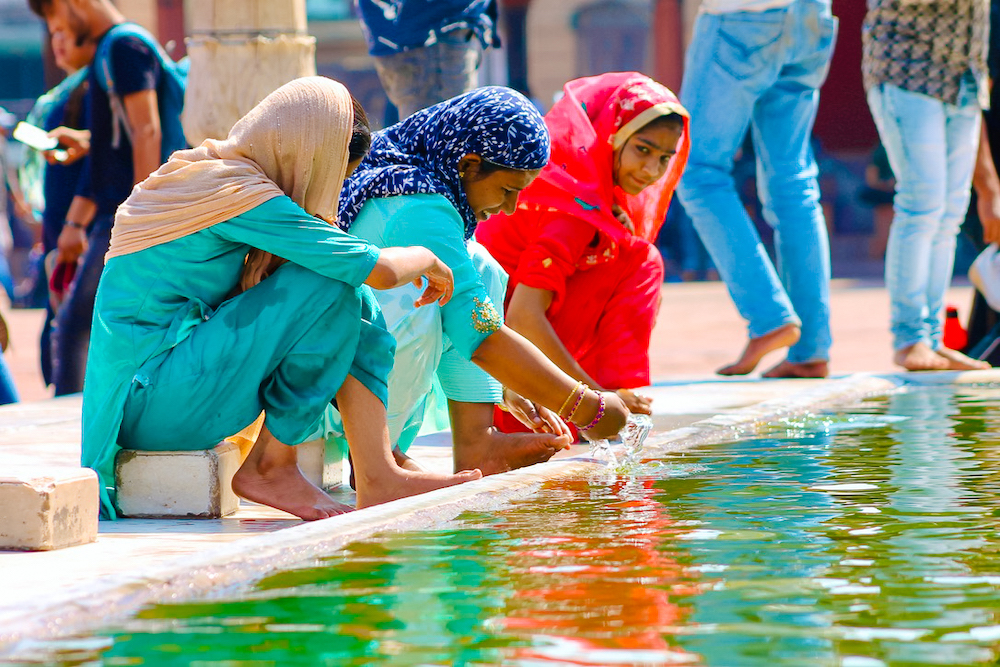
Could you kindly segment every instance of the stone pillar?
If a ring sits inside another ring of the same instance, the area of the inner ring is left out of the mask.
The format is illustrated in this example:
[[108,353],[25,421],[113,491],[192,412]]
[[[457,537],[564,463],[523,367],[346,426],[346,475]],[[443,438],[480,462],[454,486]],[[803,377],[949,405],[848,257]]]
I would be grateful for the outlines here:
[[188,5],[189,32],[187,50],[191,63],[182,118],[186,137],[191,145],[196,146],[207,138],[225,138],[234,123],[274,89],[296,78],[315,74],[315,38],[306,34],[305,0],[199,0]]
[[654,48],[654,65],[653,70],[655,79],[675,92],[679,93],[683,72],[685,49],[685,33],[682,0],[656,0],[654,7],[652,36]]

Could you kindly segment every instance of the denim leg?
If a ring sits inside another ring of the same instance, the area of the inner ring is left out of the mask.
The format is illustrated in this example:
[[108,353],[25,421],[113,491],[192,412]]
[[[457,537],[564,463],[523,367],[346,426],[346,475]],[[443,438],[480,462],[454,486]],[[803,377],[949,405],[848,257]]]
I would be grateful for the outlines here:
[[481,44],[475,37],[468,39],[470,31],[462,30],[444,35],[433,45],[374,58],[376,70],[388,97],[398,109],[400,119],[404,118],[419,110],[471,90],[477,86],[477,72],[482,54]]
[[934,349],[941,347],[943,342],[945,296],[950,285],[953,272],[957,237],[969,206],[971,195],[971,181],[977,153],[981,119],[982,115],[973,94],[959,106],[945,105],[946,117],[945,133],[947,157],[947,174],[945,208],[943,221],[932,241],[931,258],[927,296],[927,333]]
[[975,107],[962,110],[925,95],[906,91],[896,86],[886,84],[868,90],[868,101],[896,179],[896,194],[894,198],[894,220],[890,231],[886,256],[885,275],[891,303],[891,328],[896,350],[921,342],[939,348],[942,329],[940,308],[950,280],[957,230],[968,203],[968,189],[975,157],[979,115]]
[[758,187],[765,219],[773,228],[778,272],[785,292],[801,322],[802,332],[800,340],[788,350],[788,360],[794,363],[828,360],[831,343],[829,298],[830,258],[828,233],[820,202],[817,167],[810,142],[819,99],[818,88],[825,79],[836,32],[836,24],[832,16],[821,16],[817,22],[803,21],[796,25],[819,25],[819,31],[811,31],[797,40],[800,50],[786,62],[778,81],[759,98],[754,108],[752,127],[758,170]]
[[681,201],[726,285],[741,316],[747,320],[750,337],[759,337],[785,324],[800,322],[737,191],[732,173],[734,157],[745,136],[756,101],[778,77],[785,47],[783,37],[787,13],[785,9],[717,15],[703,14],[698,16],[692,41],[687,53],[680,99],[691,114],[690,129],[693,141],[687,168],[678,191]]
[[56,397],[82,391],[96,294],[104,266],[104,259],[109,246],[113,219],[108,217],[94,220],[88,238],[89,245],[83,257],[70,290],[58,313],[54,332],[53,379]]

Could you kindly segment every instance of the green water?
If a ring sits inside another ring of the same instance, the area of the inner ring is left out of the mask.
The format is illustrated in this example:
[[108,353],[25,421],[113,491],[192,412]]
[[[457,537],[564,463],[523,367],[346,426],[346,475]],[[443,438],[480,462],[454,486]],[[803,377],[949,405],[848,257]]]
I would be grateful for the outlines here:
[[318,566],[280,573],[235,599],[149,607],[125,624],[90,637],[48,645],[52,664],[189,665],[655,665],[879,667],[913,665],[996,665],[1000,647],[1000,388],[948,388],[907,392],[853,406],[845,411],[784,422],[749,440],[706,446],[641,465],[626,476],[609,473],[548,484],[534,497],[497,512],[465,514],[441,530],[386,535],[355,544]]

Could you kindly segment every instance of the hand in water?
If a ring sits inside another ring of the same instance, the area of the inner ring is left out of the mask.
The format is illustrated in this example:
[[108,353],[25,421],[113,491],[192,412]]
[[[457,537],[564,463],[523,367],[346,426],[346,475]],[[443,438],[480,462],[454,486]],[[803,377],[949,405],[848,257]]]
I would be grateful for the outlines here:
[[628,408],[632,414],[639,414],[648,415],[652,414],[651,407],[652,398],[638,394],[629,389],[619,389],[616,392]]

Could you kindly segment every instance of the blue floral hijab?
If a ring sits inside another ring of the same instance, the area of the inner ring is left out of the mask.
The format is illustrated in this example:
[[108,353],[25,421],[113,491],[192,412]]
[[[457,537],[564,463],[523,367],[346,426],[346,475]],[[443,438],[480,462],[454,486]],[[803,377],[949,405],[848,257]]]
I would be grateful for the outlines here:
[[464,220],[466,240],[472,237],[477,223],[474,212],[468,202],[458,172],[458,161],[467,154],[476,154],[489,162],[509,169],[534,170],[544,168],[549,156],[550,139],[542,116],[524,96],[509,88],[492,86],[480,88],[417,112],[397,124],[374,134],[370,151],[356,171],[345,182],[340,196],[339,225],[345,230],[349,230],[367,199],[422,193],[440,194],[448,199]]

